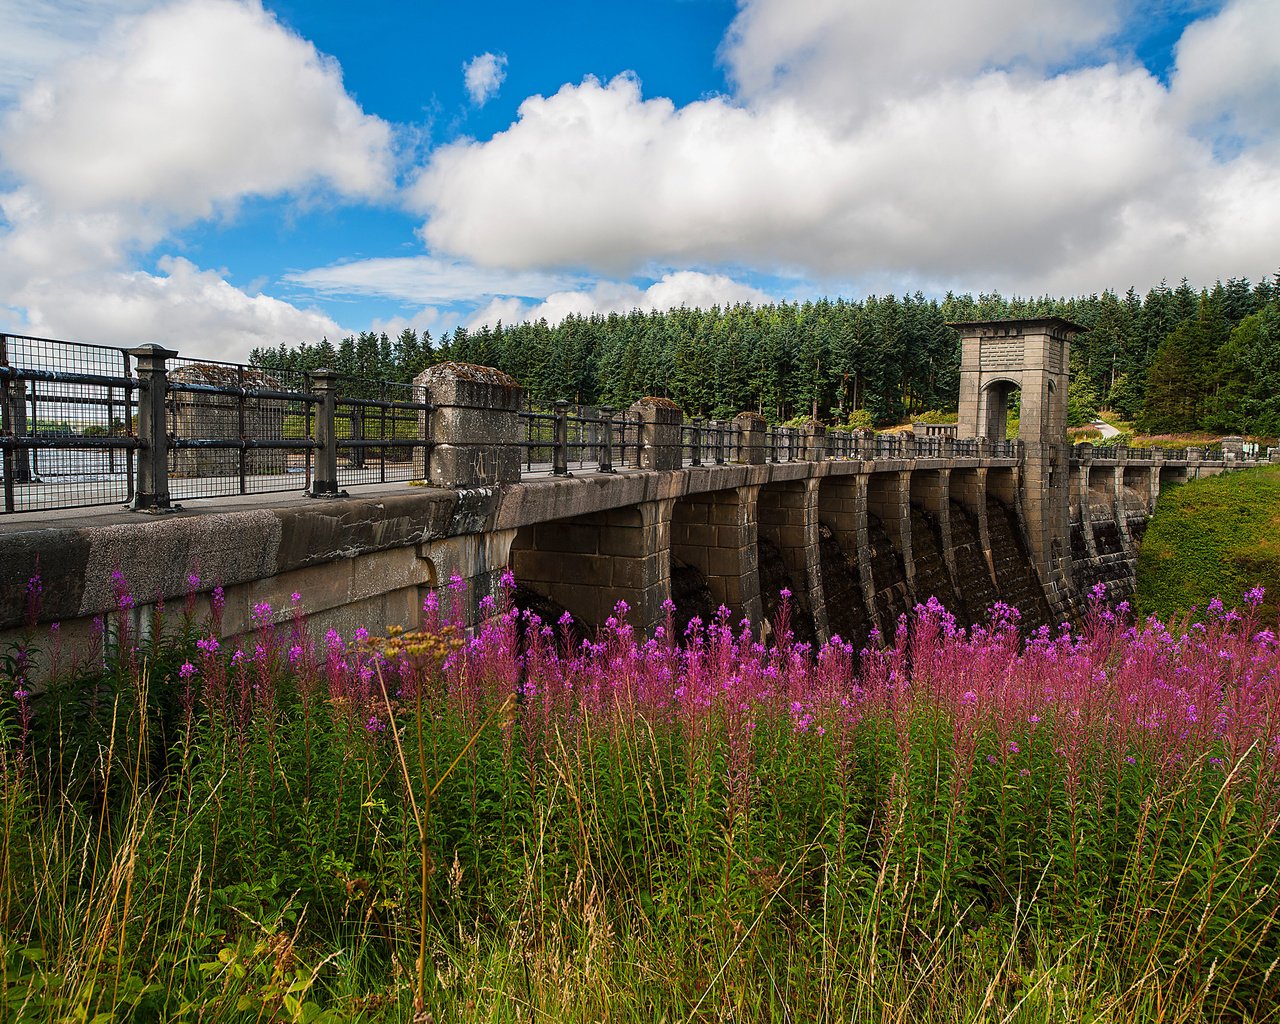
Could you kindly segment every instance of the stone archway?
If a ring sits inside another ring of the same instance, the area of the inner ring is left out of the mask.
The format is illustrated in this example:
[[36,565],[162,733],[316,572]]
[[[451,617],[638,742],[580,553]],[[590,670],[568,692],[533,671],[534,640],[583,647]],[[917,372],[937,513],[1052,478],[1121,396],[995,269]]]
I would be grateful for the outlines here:
[[982,427],[980,434],[992,440],[1003,440],[1007,438],[1009,411],[1013,395],[1021,391],[1021,381],[1004,376],[993,378],[983,385],[979,398],[978,422]]
[[984,437],[992,441],[1005,440],[1009,398],[1015,388],[1021,392],[1018,439],[1021,443],[1020,487],[1032,559],[1047,589],[1070,591],[1070,501],[1066,423],[1070,338],[1085,329],[1059,316],[1032,319],[977,321],[951,323],[962,335],[962,348],[957,437],[962,438]]

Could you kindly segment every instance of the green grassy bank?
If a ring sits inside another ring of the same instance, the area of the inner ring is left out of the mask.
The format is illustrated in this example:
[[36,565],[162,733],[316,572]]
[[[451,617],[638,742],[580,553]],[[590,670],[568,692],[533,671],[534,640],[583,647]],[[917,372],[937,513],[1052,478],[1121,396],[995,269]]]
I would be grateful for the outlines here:
[[1258,585],[1267,588],[1261,619],[1273,622],[1280,606],[1280,467],[1263,467],[1196,481],[1162,493],[1140,548],[1137,575],[1137,602],[1140,613],[1165,617],[1187,613],[1193,606],[1203,610],[1211,599],[1218,596],[1229,606],[1237,603],[1245,590]]

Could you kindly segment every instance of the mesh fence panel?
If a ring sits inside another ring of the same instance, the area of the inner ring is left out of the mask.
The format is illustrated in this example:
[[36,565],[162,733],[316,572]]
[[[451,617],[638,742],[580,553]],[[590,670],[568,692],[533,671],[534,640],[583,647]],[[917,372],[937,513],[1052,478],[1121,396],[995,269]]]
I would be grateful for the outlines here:
[[429,408],[412,385],[363,379],[343,379],[339,385],[335,416],[335,429],[338,440],[338,480],[340,486],[422,479],[425,475],[426,452],[429,448]]
[[314,410],[305,374],[295,371],[266,370],[248,365],[207,360],[177,358],[170,361],[166,407],[171,447],[169,459],[169,491],[175,500],[306,489],[311,480]]
[[127,503],[133,496],[138,441],[135,435],[136,388],[131,357],[119,348],[57,341],[26,336],[0,335],[0,410],[3,426],[2,467],[4,512],[15,512]]

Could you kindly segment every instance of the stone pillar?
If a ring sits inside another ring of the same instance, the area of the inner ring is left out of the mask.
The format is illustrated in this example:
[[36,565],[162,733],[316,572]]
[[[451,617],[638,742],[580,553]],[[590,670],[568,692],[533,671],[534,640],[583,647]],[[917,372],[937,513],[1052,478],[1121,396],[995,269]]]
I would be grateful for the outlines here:
[[911,547],[910,494],[911,470],[874,473],[869,479],[867,498],[867,511],[874,514],[880,521],[896,553],[902,560],[908,595],[911,604],[915,601],[914,566]]
[[1086,552],[1091,561],[1096,560],[1098,556],[1097,541],[1094,534],[1091,510],[1091,494],[1090,487],[1092,456],[1092,448],[1090,444],[1086,459],[1082,460],[1076,469],[1074,486],[1078,494],[1078,507],[1077,514],[1081,527]]
[[752,465],[761,465],[765,463],[767,454],[767,425],[763,417],[751,412],[744,412],[737,415],[733,422],[739,434],[741,454],[739,462]]
[[[430,436],[434,442],[429,451],[427,479],[440,486],[462,489],[518,482],[521,476],[523,434],[518,413],[525,393],[512,377],[496,369],[449,361],[429,368],[415,379],[414,386],[422,389],[426,401],[434,407],[430,415]],[[426,412],[420,416],[420,427],[426,436]]]
[[1120,536],[1125,557],[1131,559],[1136,558],[1136,549],[1128,522],[1127,507],[1125,500],[1125,465],[1122,461],[1114,467],[1111,491],[1113,515]]
[[1237,436],[1229,436],[1222,438],[1221,445],[1225,462],[1240,461],[1244,459],[1244,441],[1243,437]]
[[820,490],[820,517],[831,529],[843,553],[856,564],[866,620],[871,623],[877,623],[875,599],[876,587],[872,572],[867,515],[869,473],[825,477]]
[[809,479],[761,488],[758,501],[758,530],[777,546],[782,555],[785,566],[799,593],[794,595],[797,611],[810,616],[818,643],[824,643],[830,636],[821,571],[819,539],[819,478]]
[[760,485],[748,485],[743,487],[688,496],[677,501],[672,515],[671,540],[674,556],[703,573],[715,601],[727,607],[735,620],[745,617],[758,624],[762,617],[758,559],[757,506]]
[[647,470],[670,470],[680,468],[682,463],[681,432],[683,417],[680,409],[672,400],[659,397],[646,397],[640,399],[629,408],[630,416],[640,421],[640,468]]
[[138,450],[136,487],[131,507],[134,511],[163,512],[172,510],[167,478],[168,468],[168,440],[166,418],[167,361],[178,353],[152,343],[127,351],[134,357],[141,386],[137,406],[137,433],[144,446]]
[[950,486],[951,468],[942,468],[912,474],[910,489],[912,496],[918,500],[920,507],[935,517],[939,526],[939,537],[945,569],[954,586],[959,586],[959,577],[951,528],[950,509]]
[[[975,516],[977,524],[979,544],[982,550],[989,572],[992,584],[996,586],[996,580],[987,509],[986,494],[987,468],[979,468],[953,471],[950,476],[950,495]],[[963,581],[958,581],[959,585],[963,586]]]
[[810,422],[799,429],[801,458],[807,461],[824,461],[827,457],[827,434],[825,425],[814,422]]

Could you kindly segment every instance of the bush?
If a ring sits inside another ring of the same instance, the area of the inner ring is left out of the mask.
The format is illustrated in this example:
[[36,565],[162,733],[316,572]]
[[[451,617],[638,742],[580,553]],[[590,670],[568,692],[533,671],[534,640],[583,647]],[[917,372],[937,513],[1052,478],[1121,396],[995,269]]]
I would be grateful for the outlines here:
[[927,410],[913,417],[914,422],[926,424],[943,424],[956,423],[958,420],[958,413],[954,411],[950,412],[938,410]]
[[137,637],[123,579],[103,643],[36,697],[27,684],[31,650],[12,652],[0,701],[0,937],[0,1005],[24,1019],[141,1020],[509,1020],[511,1006],[535,1006],[551,1020],[1131,1020],[1242,1021],[1280,1000],[1280,934],[1268,888],[1280,872],[1280,765],[1268,744],[1280,728],[1280,650],[1252,606],[1175,640],[1158,621],[1137,626],[1095,602],[1081,630],[1020,636],[1016,612],[998,605],[985,625],[963,630],[933,601],[887,647],[862,653],[836,638],[816,652],[793,641],[785,596],[769,647],[722,616],[674,638],[674,616],[652,640],[627,625],[625,605],[591,643],[492,603],[472,639],[449,626],[433,593],[420,632],[309,639],[300,610],[257,606],[249,635],[221,640],[218,620],[196,622],[194,593],[174,628]]

